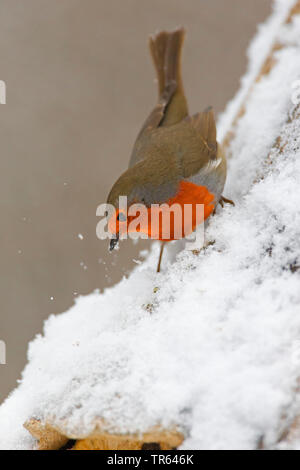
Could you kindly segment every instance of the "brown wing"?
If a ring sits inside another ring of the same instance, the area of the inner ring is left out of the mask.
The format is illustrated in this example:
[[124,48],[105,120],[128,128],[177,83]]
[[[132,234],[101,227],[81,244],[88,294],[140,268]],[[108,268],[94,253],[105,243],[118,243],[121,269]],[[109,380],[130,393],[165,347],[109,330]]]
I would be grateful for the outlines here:
[[216,126],[213,109],[210,107],[204,111],[188,117],[184,121],[182,127],[186,129],[189,125],[194,131],[194,136],[192,140],[191,145],[187,144],[189,151],[185,152],[185,155],[183,159],[184,175],[187,177],[199,173],[200,170],[209,171],[218,164],[218,148],[216,132]]
[[214,108],[210,107],[203,112],[198,113],[192,116],[188,116],[185,120],[188,124],[192,126],[197,132],[202,141],[204,146],[207,147],[207,151],[211,158],[215,158],[217,151],[217,144],[216,127],[213,109]]
[[142,148],[146,144],[148,140],[152,138],[151,133],[154,129],[158,128],[160,124],[164,117],[166,109],[173,95],[176,90],[176,83],[174,82],[168,85],[163,92],[159,101],[144,123],[137,137],[131,156],[129,164],[129,168],[131,167],[143,159]]
[[197,174],[201,169],[206,170],[218,163],[217,153],[216,128],[213,110],[210,108],[201,113],[186,118],[177,124],[166,127],[162,126],[151,130],[137,144],[139,161],[146,159],[157,160],[161,161],[168,156],[176,160],[176,166],[180,171],[180,176],[186,178]]

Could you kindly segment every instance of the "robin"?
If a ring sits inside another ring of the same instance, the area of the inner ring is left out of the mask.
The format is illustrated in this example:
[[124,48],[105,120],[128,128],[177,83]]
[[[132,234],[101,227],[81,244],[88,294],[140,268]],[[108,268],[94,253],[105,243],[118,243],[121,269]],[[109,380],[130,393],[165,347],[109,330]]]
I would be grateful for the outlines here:
[[[226,160],[216,140],[216,125],[212,107],[189,117],[187,102],[184,92],[181,75],[181,54],[185,31],[181,28],[171,32],[163,31],[150,37],[149,44],[152,57],[157,74],[159,98],[157,104],[146,120],[139,133],[133,148],[128,170],[124,172],[114,184],[109,194],[107,202],[116,208],[113,221],[109,220],[108,226],[114,237],[110,242],[110,251],[116,246],[120,236],[129,231],[130,223],[134,217],[124,210],[117,209],[120,196],[127,196],[127,210],[134,204],[142,204],[149,213],[148,222],[145,229],[150,237],[156,232],[156,237],[163,242],[161,249],[157,271],[160,271],[164,243],[175,239],[176,221],[175,216],[171,221],[170,232],[167,237],[162,235],[161,228],[151,226],[151,207],[179,204],[182,208],[185,204],[190,204],[193,208],[189,231],[194,231],[199,223],[206,219],[215,211],[217,204],[234,203],[222,196],[226,178]],[[201,221],[197,220],[195,208],[197,204],[202,204],[205,210]],[[143,231],[141,223],[138,230]],[[185,231],[181,236],[187,236]]]

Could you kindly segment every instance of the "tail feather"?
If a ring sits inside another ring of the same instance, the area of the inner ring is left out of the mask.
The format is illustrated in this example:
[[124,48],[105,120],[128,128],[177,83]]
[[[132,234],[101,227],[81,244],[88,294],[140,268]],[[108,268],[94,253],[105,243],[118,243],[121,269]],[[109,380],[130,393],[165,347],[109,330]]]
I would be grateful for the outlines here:
[[167,42],[167,32],[161,32],[155,36],[151,36],[149,40],[149,45],[151,54],[155,67],[157,75],[158,80],[159,92],[159,97],[163,93],[165,85],[165,70],[164,72],[165,66],[164,64],[165,60],[165,54]]
[[181,120],[188,114],[186,101],[183,88],[181,73],[181,55],[185,32],[183,27],[172,32],[163,31],[151,37],[149,43],[150,50],[156,71],[158,80],[159,99],[171,85],[174,89],[174,93],[167,108],[165,117],[161,125],[171,125]]
[[172,82],[176,82],[178,88],[182,88],[181,69],[181,54],[185,33],[185,29],[181,28],[171,32],[164,31],[160,32],[154,36],[151,36],[149,43],[151,53],[157,74],[159,87],[159,95],[161,95],[166,87]]

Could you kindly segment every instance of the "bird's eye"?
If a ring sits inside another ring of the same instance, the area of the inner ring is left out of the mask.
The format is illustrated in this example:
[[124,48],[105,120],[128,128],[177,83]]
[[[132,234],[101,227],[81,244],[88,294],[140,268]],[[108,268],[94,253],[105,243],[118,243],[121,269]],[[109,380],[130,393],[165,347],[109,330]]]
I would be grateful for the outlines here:
[[121,213],[119,213],[117,217],[117,220],[123,222],[127,221],[126,220],[126,218],[125,214]]

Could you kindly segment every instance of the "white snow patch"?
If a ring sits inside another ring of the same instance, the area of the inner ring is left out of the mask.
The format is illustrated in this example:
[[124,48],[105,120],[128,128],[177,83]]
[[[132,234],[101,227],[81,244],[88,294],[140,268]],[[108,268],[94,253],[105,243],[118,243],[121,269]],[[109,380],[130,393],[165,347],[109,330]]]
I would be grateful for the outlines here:
[[[211,219],[207,232],[207,240],[216,241],[197,257],[185,250],[177,256],[177,260],[160,274],[155,273],[159,246],[155,243],[149,256],[128,278],[101,294],[97,293],[77,298],[73,307],[64,314],[52,316],[46,321],[43,336],[39,336],[29,345],[28,364],[23,373],[21,383],[0,408],[0,449],[32,449],[36,443],[21,426],[28,418],[33,417],[64,425],[67,432],[72,433],[79,429],[87,435],[93,430],[95,417],[105,418],[109,430],[128,432],[144,431],[156,424],[164,426],[178,425],[186,437],[182,447],[186,449],[254,449],[263,437],[265,446],[274,447],[284,427],[300,410],[296,389],[299,375],[298,347],[300,330],[300,204],[300,120],[287,121],[295,109],[290,98],[291,82],[299,77],[300,45],[292,39],[300,35],[300,24],[297,20],[287,27],[278,28],[294,1],[276,1],[275,13],[260,30],[250,50],[250,72],[243,80],[244,92],[253,79],[277,34],[289,46],[276,53],[278,64],[254,88],[231,145],[232,156],[226,195],[234,195],[236,207],[228,207]],[[230,122],[233,108],[239,109],[241,97],[239,93],[222,120]],[[282,138],[283,152],[272,147],[278,135]],[[262,177],[261,181],[253,186],[253,180]]]
[[232,101],[229,102],[224,113],[220,116],[218,126],[218,138],[221,143],[240,109],[242,104],[249,93],[253,84],[261,69],[266,58],[270,52],[274,44],[281,39],[283,28],[283,24],[288,16],[292,7],[296,4],[297,0],[275,0],[273,7],[273,13],[266,22],[258,26],[258,33],[251,43],[248,50],[248,70],[244,77],[241,78],[241,84],[240,89]]

